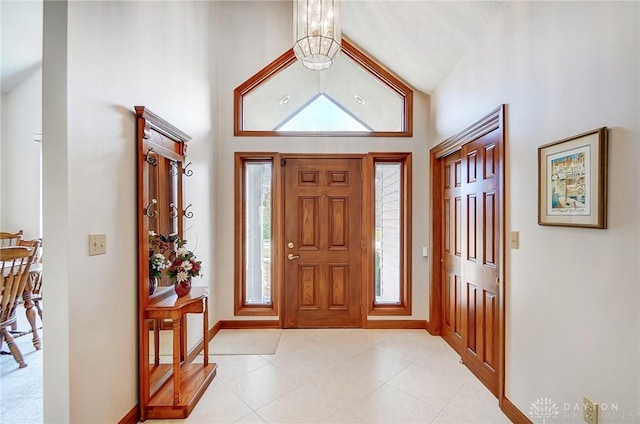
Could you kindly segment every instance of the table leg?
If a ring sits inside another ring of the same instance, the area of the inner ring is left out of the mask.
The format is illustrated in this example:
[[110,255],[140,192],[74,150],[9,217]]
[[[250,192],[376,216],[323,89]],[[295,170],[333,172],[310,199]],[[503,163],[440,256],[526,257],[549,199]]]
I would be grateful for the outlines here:
[[160,342],[160,327],[162,323],[162,320],[155,319],[157,320],[153,320],[154,332],[153,331],[154,339],[154,364],[155,366],[159,366]]
[[174,395],[174,405],[179,405],[181,396],[180,389],[181,391],[180,365],[180,361],[181,339],[180,335],[181,333],[181,318],[173,319],[173,373]]
[[203,300],[204,309],[203,316],[203,339],[204,347],[203,345],[204,353],[204,366],[207,366],[209,362],[208,353],[208,347],[209,343],[208,336],[208,299],[206,296]]

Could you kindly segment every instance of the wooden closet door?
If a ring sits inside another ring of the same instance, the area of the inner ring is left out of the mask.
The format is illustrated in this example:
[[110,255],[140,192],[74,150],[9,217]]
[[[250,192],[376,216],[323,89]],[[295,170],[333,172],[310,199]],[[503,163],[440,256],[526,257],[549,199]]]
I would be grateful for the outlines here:
[[443,294],[443,327],[442,336],[459,354],[463,351],[463,343],[462,318],[463,314],[462,305],[462,253],[463,249],[462,228],[462,167],[461,152],[458,151],[449,155],[438,162],[441,167],[442,183],[442,204],[440,205],[442,213],[442,228],[443,252],[442,256]]
[[500,224],[499,173],[503,166],[499,163],[501,156],[498,130],[493,131],[464,145],[461,152],[462,168],[462,309],[462,324],[464,348],[461,354],[462,360],[469,368],[493,393],[497,395],[498,381],[497,376],[499,337],[499,256],[498,252],[500,232]]

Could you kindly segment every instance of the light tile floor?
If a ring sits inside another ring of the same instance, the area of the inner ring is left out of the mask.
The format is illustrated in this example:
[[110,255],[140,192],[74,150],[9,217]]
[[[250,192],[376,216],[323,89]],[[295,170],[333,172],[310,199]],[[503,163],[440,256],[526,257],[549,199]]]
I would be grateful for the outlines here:
[[[218,364],[218,374],[190,416],[186,420],[146,421],[152,423],[334,423],[506,423],[510,422],[499,409],[497,400],[459,361],[459,356],[440,338],[419,330],[383,330],[330,329],[326,330],[262,330],[266,332],[281,332],[275,355],[211,355],[210,360]],[[15,403],[5,389],[13,379],[31,378],[29,393],[20,395],[21,399],[29,399],[29,408],[19,408],[10,413],[6,408],[1,408],[0,423],[42,423],[42,351],[35,351],[30,345],[30,335],[17,338],[29,367],[19,371],[11,356],[0,357],[0,399],[3,405]],[[240,335],[256,339],[255,330],[236,330],[233,340],[237,341]],[[249,340],[238,344],[246,346]]]
[[[499,409],[497,400],[459,361],[459,356],[440,338],[418,330],[389,330],[324,329],[320,330],[282,330],[276,353],[272,355],[211,355],[210,359],[218,364],[218,374],[188,419],[160,421],[167,423],[375,423],[506,423],[510,422]],[[247,337],[255,337],[255,331],[246,333]],[[245,330],[236,330],[240,335]]]

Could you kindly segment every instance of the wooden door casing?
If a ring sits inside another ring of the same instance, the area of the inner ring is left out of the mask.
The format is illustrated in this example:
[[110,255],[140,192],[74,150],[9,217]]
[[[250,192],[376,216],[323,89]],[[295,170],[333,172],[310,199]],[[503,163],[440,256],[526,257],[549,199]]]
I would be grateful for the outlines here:
[[[361,274],[362,254],[361,250],[362,158],[287,158],[283,166],[284,204],[284,328],[337,327],[362,327],[361,298],[362,285]],[[288,259],[288,255],[293,255],[293,259]]]

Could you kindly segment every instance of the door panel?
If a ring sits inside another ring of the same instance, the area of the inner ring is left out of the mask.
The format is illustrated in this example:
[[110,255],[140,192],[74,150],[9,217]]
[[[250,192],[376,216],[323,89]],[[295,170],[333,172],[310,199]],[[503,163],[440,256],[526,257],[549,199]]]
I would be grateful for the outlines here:
[[296,158],[287,160],[283,170],[284,180],[284,219],[285,225],[284,326],[288,328],[307,327],[361,327],[361,230],[360,226],[362,201],[361,172],[361,159],[323,158],[305,159]]
[[298,277],[297,281],[298,285],[298,307],[302,310],[319,310],[318,303],[319,274],[317,266],[310,265],[298,266]]
[[348,265],[336,264],[329,264],[329,286],[330,292],[329,297],[330,301],[329,306],[329,310],[339,310],[341,311],[348,310],[349,304],[349,269]]
[[329,234],[329,243],[328,248],[331,250],[346,250],[349,248],[348,243],[349,243],[347,231],[349,229],[348,216],[348,210],[349,198],[333,196],[328,198],[329,206],[329,221],[328,223],[330,227]]
[[319,233],[319,199],[316,197],[309,198],[299,197],[299,228],[298,228],[300,243],[300,249],[309,250],[317,250],[319,247],[319,241],[318,237]]

